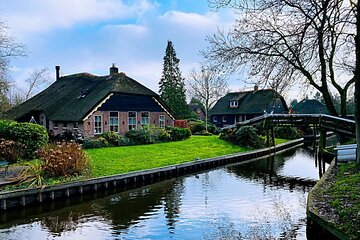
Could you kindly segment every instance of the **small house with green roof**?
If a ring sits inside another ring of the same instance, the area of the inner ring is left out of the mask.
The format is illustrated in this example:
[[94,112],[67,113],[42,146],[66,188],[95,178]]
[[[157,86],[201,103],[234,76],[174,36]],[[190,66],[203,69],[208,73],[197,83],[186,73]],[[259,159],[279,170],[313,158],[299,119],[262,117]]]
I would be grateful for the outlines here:
[[301,101],[292,108],[291,112],[295,114],[329,114],[328,110],[326,106],[326,105],[315,99],[304,99]]
[[160,127],[173,126],[175,118],[171,110],[163,103],[158,94],[131,78],[122,72],[119,73],[118,69],[114,64],[110,69],[110,75],[98,76],[87,73],[74,74],[60,77],[60,67],[56,65],[56,80],[53,84],[43,91],[30,99],[7,112],[7,117],[11,119],[24,122],[28,122],[32,119],[44,126],[55,135],[68,131],[76,133],[80,133],[85,137],[92,137],[101,133],[111,131],[123,134],[129,130],[139,128],[142,126],[151,124]]
[[210,121],[220,127],[231,125],[236,123],[248,120],[255,117],[260,116],[264,114],[279,113],[288,113],[288,108],[284,99],[282,96],[271,89],[265,89],[259,90],[256,86],[253,91],[235,92],[231,92],[227,94],[223,97],[219,99],[212,109],[209,111]]

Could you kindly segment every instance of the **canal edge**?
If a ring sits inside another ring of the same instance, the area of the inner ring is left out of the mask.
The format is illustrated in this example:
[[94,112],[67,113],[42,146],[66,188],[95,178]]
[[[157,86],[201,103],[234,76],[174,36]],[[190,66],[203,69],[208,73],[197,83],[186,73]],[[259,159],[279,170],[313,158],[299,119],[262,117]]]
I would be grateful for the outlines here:
[[134,185],[141,183],[145,185],[171,178],[215,168],[227,165],[254,161],[268,156],[272,156],[276,154],[302,146],[304,143],[304,139],[300,138],[276,146],[260,149],[217,157],[199,160],[163,167],[132,172],[128,173],[101,177],[49,186],[29,189],[23,189],[0,193],[0,211],[6,211],[16,207],[24,207],[31,204],[40,204],[44,202],[54,201],[56,199],[67,199],[73,196],[78,196],[88,193],[92,193],[109,189],[119,188],[119,187],[128,189],[135,188]]
[[317,224],[326,231],[330,233],[339,239],[344,240],[349,240],[353,239],[351,238],[346,234],[336,227],[336,225],[327,219],[324,218],[319,215],[317,210],[314,206],[314,200],[316,197],[316,195],[321,188],[328,184],[326,180],[330,177],[329,176],[334,169],[335,165],[335,159],[334,159],[324,174],[310,191],[308,194],[307,203],[307,208],[306,213],[308,220],[309,220],[316,223]]

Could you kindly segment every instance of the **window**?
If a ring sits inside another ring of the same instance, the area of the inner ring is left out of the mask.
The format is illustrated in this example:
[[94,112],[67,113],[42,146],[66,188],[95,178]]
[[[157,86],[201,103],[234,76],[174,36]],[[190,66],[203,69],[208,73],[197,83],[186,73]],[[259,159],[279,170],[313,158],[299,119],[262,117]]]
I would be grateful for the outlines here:
[[57,129],[58,127],[58,122],[54,122],[54,128]]
[[109,123],[110,131],[117,132],[119,131],[119,121],[118,112],[110,112],[110,113]]
[[150,116],[149,112],[142,112],[141,115],[141,124],[142,126],[149,125],[150,121],[150,117],[148,116]]
[[128,128],[129,130],[134,129],[136,129],[137,123],[137,113],[135,112],[128,112]]
[[164,128],[165,126],[165,116],[163,115],[159,115],[159,126],[160,128]]
[[222,118],[222,122],[227,122],[227,120],[226,116],[223,116]]
[[78,122],[74,122],[74,129],[78,129]]
[[67,122],[63,122],[63,129],[67,129]]
[[217,122],[217,116],[214,116],[213,118],[213,122]]
[[238,106],[238,101],[230,101],[230,108],[237,108]]
[[102,117],[101,115],[98,115],[94,116],[94,133],[97,134],[101,134],[102,132]]

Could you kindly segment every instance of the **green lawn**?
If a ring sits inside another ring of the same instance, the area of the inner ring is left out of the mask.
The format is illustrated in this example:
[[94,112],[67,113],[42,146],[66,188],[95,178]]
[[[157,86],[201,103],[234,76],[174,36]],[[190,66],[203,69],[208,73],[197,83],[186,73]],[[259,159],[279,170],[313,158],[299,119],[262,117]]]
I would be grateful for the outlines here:
[[[86,152],[91,156],[93,169],[92,177],[104,176],[129,172],[160,167],[187,162],[192,161],[197,158],[202,159],[251,150],[248,148],[240,147],[219,139],[218,136],[191,136],[188,140],[181,141],[155,144],[134,146],[118,147],[95,149],[87,149]],[[278,139],[276,142],[277,144],[285,142],[287,140]]]

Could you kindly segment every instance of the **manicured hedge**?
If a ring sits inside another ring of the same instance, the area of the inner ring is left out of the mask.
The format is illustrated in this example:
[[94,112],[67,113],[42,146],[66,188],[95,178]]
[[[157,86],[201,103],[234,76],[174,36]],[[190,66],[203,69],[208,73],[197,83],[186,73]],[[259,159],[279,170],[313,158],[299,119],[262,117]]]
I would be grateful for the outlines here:
[[4,120],[0,120],[0,137],[8,140],[12,140],[19,143],[23,145],[24,158],[32,158],[35,156],[35,152],[42,147],[47,143],[49,139],[47,131],[43,126],[37,124],[29,123],[19,123],[14,121]]

